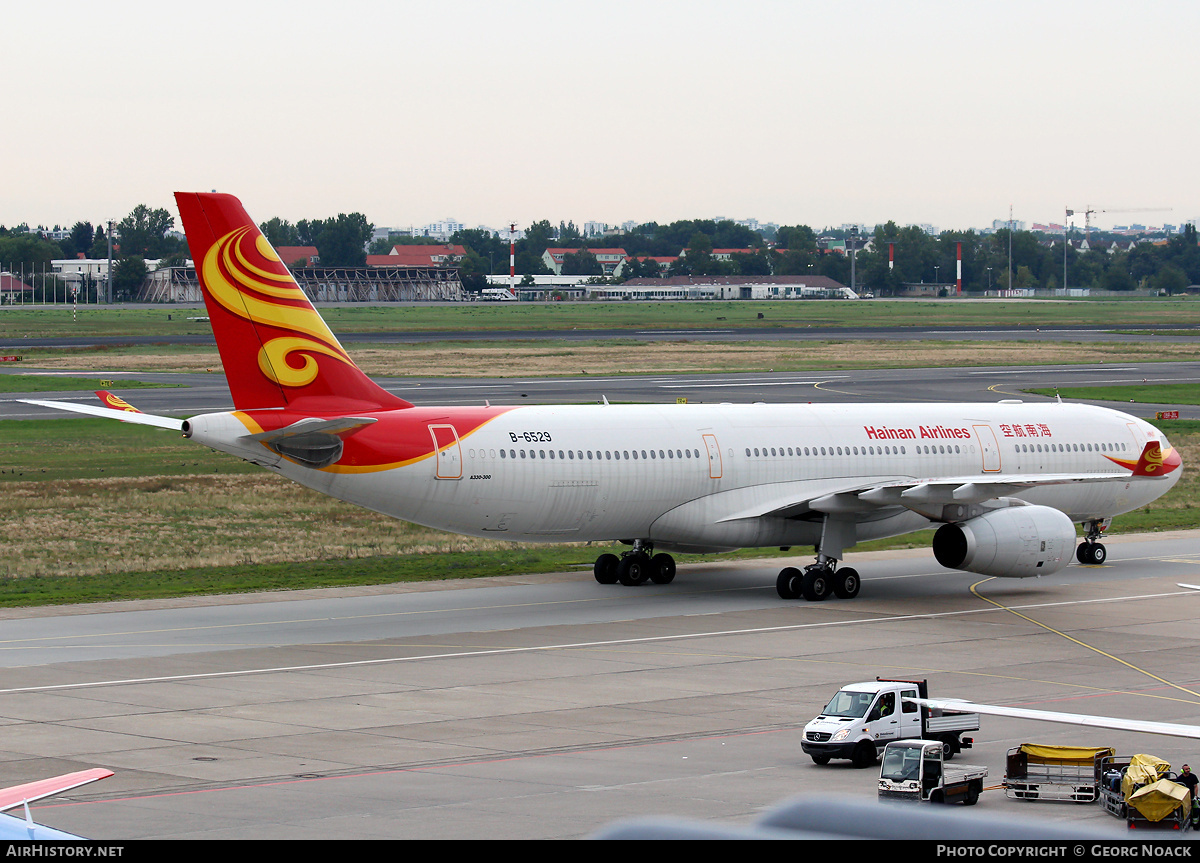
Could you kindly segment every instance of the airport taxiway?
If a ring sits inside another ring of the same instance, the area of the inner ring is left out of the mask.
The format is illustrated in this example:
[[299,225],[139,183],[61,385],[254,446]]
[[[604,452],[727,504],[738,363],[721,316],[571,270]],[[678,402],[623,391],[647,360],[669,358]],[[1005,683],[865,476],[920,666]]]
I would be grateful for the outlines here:
[[[1178,585],[1200,583],[1200,532],[1109,539],[1109,565],[1076,566],[1041,580],[998,580],[940,569],[926,550],[849,555],[865,580],[858,600],[815,603],[781,601],[772,586],[781,561],[720,561],[682,569],[672,586],[601,586],[581,572],[428,584],[8,611],[0,613],[0,761],[10,782],[93,765],[114,769],[117,776],[34,810],[39,821],[96,838],[577,838],[626,817],[660,814],[740,825],[793,794],[874,796],[873,773],[838,762],[819,768],[800,752],[800,730],[841,684],[878,675],[929,679],[932,694],[1046,709],[1200,724],[1199,591]],[[984,717],[976,748],[959,758],[990,767],[989,787],[999,785],[1006,749],[1025,741],[1114,745],[1120,752],[1147,751],[1178,764],[1200,756],[1196,741]],[[1013,802],[991,789],[974,812],[1111,829],[1115,821],[1092,805]]]
[[[578,572],[456,582],[0,612],[0,760],[7,785],[93,765],[116,770],[112,779],[35,807],[38,820],[97,839],[176,838],[562,838],[583,836],[624,817],[664,814],[740,825],[793,794],[874,796],[873,775],[839,762],[817,768],[799,751],[800,730],[842,683],[881,675],[929,679],[932,692],[993,703],[1200,724],[1200,605],[1200,565],[1200,533],[1109,538],[1109,564],[1072,567],[1043,580],[991,580],[938,568],[928,550],[849,555],[865,582],[855,601],[784,602],[774,594],[775,573],[786,561],[721,561],[683,568],[672,586],[602,587],[586,571],[596,551],[583,551]],[[411,379],[380,381],[402,397],[428,404],[612,401],[985,401],[1019,396],[1024,387],[1060,384],[1196,382],[1198,363],[1131,363],[1082,366],[849,371],[833,374],[699,375],[475,380]],[[997,786],[1007,749],[1025,741],[1095,743],[1157,754],[1176,765],[1200,755],[1190,741],[985,718],[976,746],[962,760],[987,765]],[[186,387],[126,393],[147,412],[188,414],[232,407],[219,375],[160,376]],[[974,811],[1111,828],[1114,821],[1093,806],[1018,803],[991,789]],[[59,414],[4,400],[0,417]],[[91,399],[88,393],[37,394],[37,398]]]
[[[506,405],[597,402],[605,398],[612,402],[672,403],[683,398],[692,403],[734,402],[883,402],[906,401],[959,402],[1014,398],[1043,402],[1050,397],[1025,394],[1025,389],[1076,386],[1123,386],[1177,384],[1200,384],[1200,362],[1133,362],[1077,365],[844,370],[829,372],[784,372],[725,374],[480,378],[375,378],[387,390],[416,404],[483,404]],[[95,371],[94,375],[113,379],[112,389],[149,413],[188,415],[233,409],[232,401],[223,376],[215,373],[169,374]],[[1099,402],[1093,403],[1149,417],[1159,410],[1178,410],[1183,418],[1200,418],[1200,405]],[[60,411],[23,404],[14,396],[0,400],[0,419],[49,418],[63,416]],[[95,401],[92,394],[65,391],[30,394],[35,399]],[[0,369],[0,373],[43,374],[49,376],[79,376],[78,371],[60,372],[11,367]],[[176,385],[170,388],[121,389],[124,378]]]

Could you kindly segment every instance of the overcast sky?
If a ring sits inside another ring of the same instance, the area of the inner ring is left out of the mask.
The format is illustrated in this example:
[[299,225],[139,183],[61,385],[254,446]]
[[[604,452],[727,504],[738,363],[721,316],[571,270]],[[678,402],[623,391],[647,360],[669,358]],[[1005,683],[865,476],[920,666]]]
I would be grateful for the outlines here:
[[999,218],[1061,223],[1065,209],[1172,207],[1171,212],[1097,215],[1096,224],[1180,222],[1200,216],[1197,87],[1200,4],[1193,2],[971,2],[810,2],[803,0],[566,3],[531,0],[369,0],[183,3],[63,0],[5,5],[0,67],[5,79],[0,224],[52,224],[123,217],[138,203],[175,210],[171,192],[215,189],[240,196],[254,218],[314,219],[357,210],[378,226],[419,226],[451,215],[469,227],[538,220],[658,221],[719,216],[815,226],[886,221],[980,228]]

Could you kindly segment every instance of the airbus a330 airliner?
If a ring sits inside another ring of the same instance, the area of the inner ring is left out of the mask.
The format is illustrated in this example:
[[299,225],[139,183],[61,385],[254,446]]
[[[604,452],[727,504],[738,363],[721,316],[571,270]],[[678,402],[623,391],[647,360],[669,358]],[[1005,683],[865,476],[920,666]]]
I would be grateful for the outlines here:
[[[785,599],[853,598],[860,590],[859,574],[838,562],[855,543],[937,526],[932,551],[945,567],[1000,577],[1048,576],[1068,565],[1072,552],[1081,563],[1102,563],[1107,555],[1099,539],[1110,518],[1153,501],[1171,488],[1181,475],[1181,458],[1157,429],[1130,415],[1097,407],[1056,403],[745,405],[626,405],[418,407],[381,389],[354,364],[237,199],[223,194],[178,193],[176,197],[236,410],[181,420],[138,413],[120,403],[114,409],[36,400],[32,403],[181,430],[190,440],[235,455],[331,496],[408,521],[463,534],[535,542],[623,541],[630,549],[598,556],[593,573],[601,584],[670,583],[677,567],[669,552],[721,552],[743,547],[816,546],[815,563],[779,572],[776,590]],[[1087,535],[1077,549],[1074,522],[1084,525]]]

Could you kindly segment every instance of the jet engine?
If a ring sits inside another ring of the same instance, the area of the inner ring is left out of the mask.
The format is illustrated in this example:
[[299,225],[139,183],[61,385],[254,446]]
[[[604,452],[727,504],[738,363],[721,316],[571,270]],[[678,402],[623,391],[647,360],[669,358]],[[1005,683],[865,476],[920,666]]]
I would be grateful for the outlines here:
[[1044,506],[1028,505],[997,509],[960,523],[948,523],[941,526],[935,534],[932,545],[936,560],[945,567],[998,577],[1021,578],[1055,573],[1065,567],[1071,560],[1076,540],[1075,526],[1070,518],[1059,510]]

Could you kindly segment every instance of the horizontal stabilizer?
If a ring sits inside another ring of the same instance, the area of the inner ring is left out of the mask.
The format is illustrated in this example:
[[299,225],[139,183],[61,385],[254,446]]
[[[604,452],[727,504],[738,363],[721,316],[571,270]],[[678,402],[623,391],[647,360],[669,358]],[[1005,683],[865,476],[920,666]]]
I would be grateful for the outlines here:
[[975,713],[1111,729],[1159,734],[1171,736],[1200,739],[1200,726],[1125,719],[979,704],[957,699],[909,699],[905,700],[927,707],[957,712]]
[[324,434],[342,437],[347,436],[364,427],[377,422],[377,418],[363,417],[342,417],[328,420],[313,418],[307,418],[280,429],[248,435],[250,439],[264,443],[268,443],[300,435]]
[[146,425],[181,431],[184,421],[180,419],[153,415],[134,410],[108,408],[61,401],[22,399],[15,400],[27,404],[118,420],[124,422]]
[[257,442],[272,451],[306,467],[318,469],[334,464],[343,456],[345,438],[377,422],[377,418],[365,417],[342,417],[327,419],[305,418],[279,429],[247,435],[242,439]]

